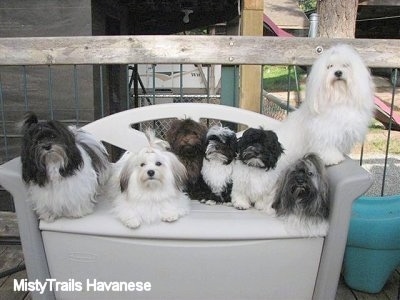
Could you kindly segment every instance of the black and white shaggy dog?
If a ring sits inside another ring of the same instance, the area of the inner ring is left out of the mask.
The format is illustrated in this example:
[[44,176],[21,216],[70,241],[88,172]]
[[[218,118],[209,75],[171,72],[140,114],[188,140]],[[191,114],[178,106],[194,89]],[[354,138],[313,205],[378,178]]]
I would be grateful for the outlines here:
[[170,145],[170,150],[176,155],[186,168],[187,172],[186,191],[191,199],[201,200],[204,190],[207,186],[204,182],[201,175],[201,171],[206,149],[206,141],[207,127],[191,119],[177,119],[172,122],[170,128],[166,133],[166,140]]
[[313,225],[321,225],[324,227],[329,215],[329,210],[330,206],[329,199],[329,188],[326,170],[324,163],[316,153],[308,153],[301,159],[289,166],[280,179],[277,184],[277,190],[272,208],[276,210],[276,215],[280,217],[295,218],[297,221],[295,226],[302,225],[310,229]]
[[232,177],[232,189],[231,198],[233,206],[239,209],[248,209],[253,205],[260,210],[269,210],[271,203],[267,203],[268,199],[265,194],[270,190],[268,172],[276,167],[277,162],[284,150],[281,145],[275,132],[268,130],[249,128],[244,132],[242,136],[238,141],[238,156],[234,166]]
[[213,126],[208,131],[206,137],[206,149],[201,172],[204,181],[207,185],[209,189],[209,193],[205,194],[201,202],[208,204],[224,203],[231,202],[232,178],[233,166],[237,148],[237,140],[236,133],[227,127]]
[[27,186],[30,200],[39,218],[46,221],[51,222],[60,217],[69,217],[76,218],[92,213],[95,203],[97,194],[108,179],[110,172],[110,165],[107,152],[103,145],[90,134],[74,127],[68,127],[55,120],[40,122],[34,113],[27,113],[21,124],[23,136],[21,153],[22,169],[22,177]]

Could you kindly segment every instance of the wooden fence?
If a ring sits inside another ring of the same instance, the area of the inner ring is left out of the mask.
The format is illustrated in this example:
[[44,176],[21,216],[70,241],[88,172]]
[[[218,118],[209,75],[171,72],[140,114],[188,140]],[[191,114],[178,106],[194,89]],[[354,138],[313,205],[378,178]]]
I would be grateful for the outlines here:
[[311,65],[319,53],[332,45],[339,43],[347,43],[355,47],[369,67],[400,68],[400,40],[376,39],[343,39],[309,38],[255,37],[232,36],[89,36],[85,37],[57,37],[35,38],[0,38],[0,65],[46,65],[95,64],[170,63],[219,64],[234,65],[246,64],[295,65]]

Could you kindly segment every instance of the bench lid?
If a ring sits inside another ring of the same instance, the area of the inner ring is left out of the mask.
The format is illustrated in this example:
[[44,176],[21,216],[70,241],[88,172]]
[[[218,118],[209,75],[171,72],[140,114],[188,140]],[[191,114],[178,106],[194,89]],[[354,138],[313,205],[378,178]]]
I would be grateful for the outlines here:
[[207,240],[253,240],[262,239],[295,238],[308,236],[304,232],[288,229],[287,222],[281,219],[267,215],[266,213],[252,209],[244,211],[222,205],[209,206],[193,200],[191,204],[192,208],[189,214],[172,223],[161,222],[148,225],[144,224],[136,229],[131,229],[124,226],[111,212],[112,206],[110,202],[105,201],[98,204],[93,214],[77,219],[73,219],[61,218],[52,223],[40,221],[40,229],[44,231],[49,231],[100,236],[135,238],[162,239]]

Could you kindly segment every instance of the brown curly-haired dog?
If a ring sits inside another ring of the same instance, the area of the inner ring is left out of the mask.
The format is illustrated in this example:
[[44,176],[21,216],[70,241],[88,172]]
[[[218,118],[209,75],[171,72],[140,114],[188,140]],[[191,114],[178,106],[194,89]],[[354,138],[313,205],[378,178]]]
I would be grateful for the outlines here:
[[172,152],[177,155],[180,160],[186,167],[188,176],[186,187],[187,192],[191,198],[201,200],[201,195],[200,194],[203,187],[206,186],[202,178],[201,173],[203,159],[205,155],[207,127],[191,119],[185,119],[181,120],[177,119],[172,122],[170,128],[166,133],[166,140],[169,142]]

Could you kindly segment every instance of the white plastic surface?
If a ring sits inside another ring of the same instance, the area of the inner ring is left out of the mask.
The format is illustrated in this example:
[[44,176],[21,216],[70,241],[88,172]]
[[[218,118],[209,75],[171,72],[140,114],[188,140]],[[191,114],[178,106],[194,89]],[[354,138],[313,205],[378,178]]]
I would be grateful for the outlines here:
[[[51,275],[61,281],[67,281],[71,278],[82,283],[84,292],[56,292],[56,296],[61,299],[214,299],[294,299],[299,300],[312,298],[323,242],[323,238],[305,239],[252,240],[221,241],[213,240],[170,240],[143,238],[139,239],[95,236],[43,231],[43,237]],[[134,281],[151,282],[151,292],[131,292],[99,293],[87,292],[87,280],[93,283],[94,279],[105,282],[124,281]]]
[[255,209],[250,209],[245,211],[241,211],[231,207],[227,207],[222,205],[210,206],[202,204],[197,201],[191,201],[191,210],[190,214],[181,218],[175,222],[171,223],[162,222],[149,225],[144,225],[136,229],[130,229],[124,226],[111,212],[111,202],[104,202],[97,205],[93,214],[77,219],[71,219],[61,218],[52,223],[40,222],[40,229],[43,231],[50,231],[90,235],[135,238],[168,239],[199,240],[243,240],[289,238],[304,237],[304,233],[292,232],[292,230],[287,231],[285,222],[277,218],[268,215]]

